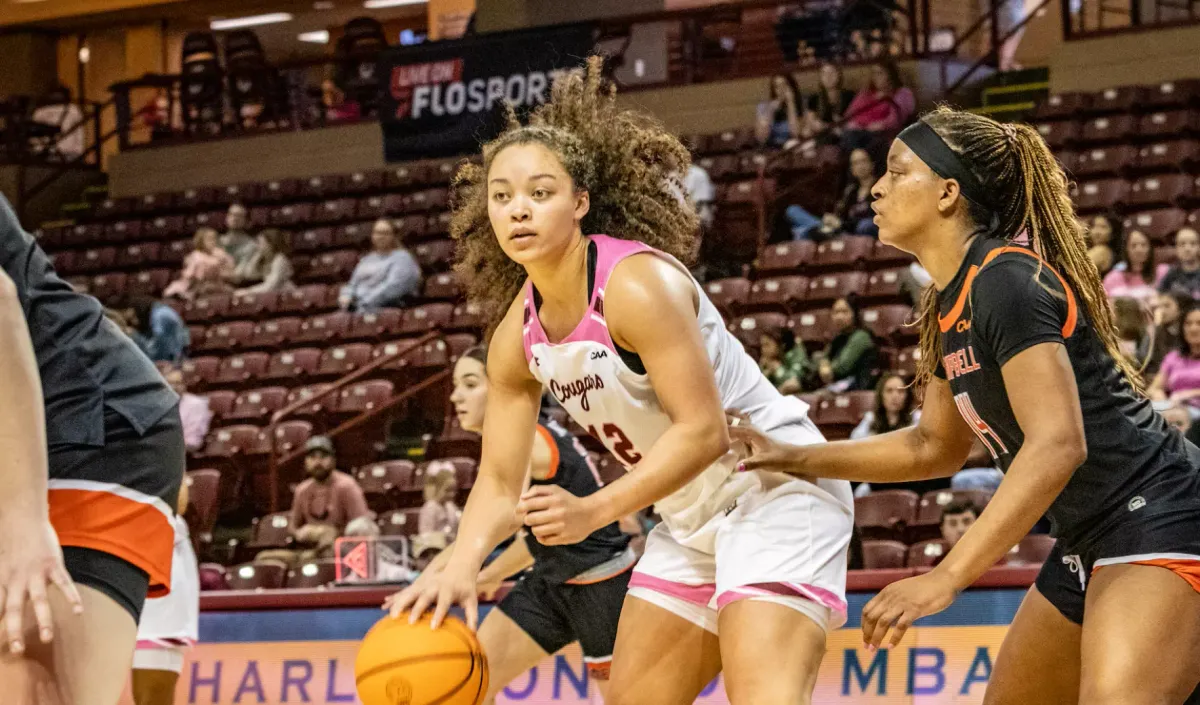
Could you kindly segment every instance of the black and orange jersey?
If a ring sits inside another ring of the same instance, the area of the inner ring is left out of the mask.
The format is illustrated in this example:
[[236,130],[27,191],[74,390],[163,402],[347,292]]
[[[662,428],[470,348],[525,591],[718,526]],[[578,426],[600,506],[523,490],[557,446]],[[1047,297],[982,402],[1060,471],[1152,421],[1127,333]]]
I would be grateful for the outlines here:
[[1029,249],[979,235],[973,240],[955,278],[939,295],[942,356],[935,375],[948,381],[960,414],[1005,471],[1022,446],[1024,435],[1013,414],[1000,370],[1016,354],[1042,342],[1064,344],[1074,371],[1085,430],[1088,455],[1049,510],[1054,535],[1071,539],[1092,529],[1136,497],[1165,510],[1170,506],[1195,511],[1200,505],[1195,468],[1200,466],[1200,451],[1168,426],[1149,401],[1129,385],[1089,322],[1086,309],[1061,275]]
[[[612,576],[605,573],[610,563],[614,574],[629,567],[621,565],[630,537],[622,532],[614,522],[596,531],[577,544],[558,546],[544,546],[530,533],[526,532],[526,543],[535,560],[534,570],[551,583],[601,580]],[[551,468],[548,476],[540,480],[531,480],[531,485],[557,485],[577,496],[587,496],[599,490],[603,485],[600,476],[578,439],[552,419],[543,418],[536,429],[551,449]],[[593,576],[589,572],[598,568],[600,572]]]

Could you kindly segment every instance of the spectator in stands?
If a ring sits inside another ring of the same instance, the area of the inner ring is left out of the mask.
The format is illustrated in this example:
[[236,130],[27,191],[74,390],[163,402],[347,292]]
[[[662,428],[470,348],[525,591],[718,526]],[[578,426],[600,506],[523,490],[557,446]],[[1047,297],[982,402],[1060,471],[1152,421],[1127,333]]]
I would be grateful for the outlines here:
[[971,500],[958,500],[951,502],[943,507],[940,526],[942,537],[948,548],[953,548],[979,517],[980,510]]
[[1177,232],[1175,238],[1175,252],[1178,262],[1169,268],[1159,285],[1159,290],[1163,292],[1174,292],[1186,295],[1194,300],[1200,299],[1200,234],[1194,228],[1184,227]]
[[894,62],[888,59],[872,66],[869,82],[854,98],[847,110],[847,121],[842,137],[843,148],[847,151],[857,148],[868,148],[880,146],[909,121],[916,109],[915,98],[911,90],[902,84],[898,68]]
[[1166,355],[1148,390],[1148,396],[1157,401],[1171,401],[1185,406],[1195,419],[1200,413],[1200,306],[1194,305],[1183,314],[1181,327],[1182,331],[1181,340],[1177,349],[1170,352]]
[[419,534],[412,539],[411,552],[414,562],[415,571],[424,572],[430,564],[449,545],[445,533],[435,532]]
[[226,232],[221,235],[219,244],[233,259],[236,265],[240,265],[251,257],[256,248],[255,238],[247,231],[248,223],[248,215],[245,206],[239,203],[232,203],[229,208],[226,215]]
[[871,389],[875,382],[875,372],[878,356],[878,349],[872,334],[862,326],[859,307],[853,297],[842,297],[831,306],[830,321],[839,330],[830,343],[819,356],[817,362],[817,371],[820,382],[825,389],[836,392]]
[[177,363],[183,360],[190,342],[190,332],[182,318],[173,308],[148,296],[130,296],[121,307],[120,313],[128,324],[130,335],[152,361]]
[[1119,246],[1121,238],[1121,226],[1119,221],[1106,214],[1099,214],[1092,217],[1091,221],[1085,225],[1090,245],[1088,253],[1103,278],[1112,268],[1115,260],[1114,248]]
[[362,257],[355,268],[348,284],[342,288],[339,298],[340,309],[371,312],[386,308],[398,307],[404,299],[419,290],[421,283],[421,273],[420,268],[413,256],[402,244],[391,221],[382,217],[374,225],[371,238],[373,250]]
[[314,436],[306,442],[305,470],[308,477],[294,491],[289,530],[296,549],[274,549],[260,553],[255,559],[276,559],[292,567],[297,563],[330,555],[335,539],[343,534],[359,519],[372,517],[363,492],[353,477],[336,469],[336,452],[331,439],[325,436]]
[[1159,411],[1163,418],[1172,427],[1179,431],[1186,439],[1194,444],[1200,443],[1200,424],[1195,424],[1191,414],[1185,407],[1169,402]]
[[788,329],[766,329],[760,335],[760,346],[759,365],[764,375],[782,394],[793,394],[802,391],[804,382],[814,371],[802,342],[796,340],[793,332]]
[[801,122],[800,118],[803,104],[799,87],[790,73],[780,73],[772,77],[770,85],[769,100],[758,105],[756,125],[756,136],[760,144],[772,147],[786,147],[801,135]]
[[52,152],[68,162],[83,154],[85,147],[85,131],[81,125],[84,119],[83,113],[77,105],[72,102],[70,91],[66,86],[60,84],[46,96],[41,105],[33,111],[31,118],[33,122],[58,129],[57,136],[53,139],[54,148]]
[[1147,307],[1156,295],[1159,282],[1163,279],[1167,271],[1166,265],[1154,266],[1154,247],[1152,242],[1144,233],[1134,230],[1129,233],[1125,240],[1121,259],[1103,279],[1104,288],[1110,298],[1127,297],[1135,299],[1142,305]]
[[180,278],[170,283],[162,294],[166,298],[180,298],[190,301],[200,295],[226,291],[230,288],[227,281],[233,274],[236,260],[220,247],[216,230],[206,227],[197,230],[193,240],[194,250],[185,258]]
[[188,392],[183,372],[179,367],[172,367],[164,373],[165,379],[180,397],[179,410],[185,443],[188,450],[195,451],[203,448],[213,416],[207,397]]
[[854,97],[854,92],[844,88],[843,74],[839,66],[831,62],[823,62],[819,71],[819,84],[817,90],[809,96],[804,114],[801,135],[804,139],[819,138],[822,143],[835,143],[841,132],[841,123],[848,108]]
[[361,116],[361,107],[357,102],[348,100],[342,90],[338,88],[335,82],[329,78],[322,82],[322,103],[325,119],[330,122],[336,122],[348,120],[358,120]]
[[920,419],[920,408],[914,408],[914,400],[911,386],[906,383],[902,375],[893,372],[884,374],[876,388],[876,405],[875,410],[867,412],[859,424],[851,433],[851,439],[857,439],[886,433],[913,425]]
[[1139,352],[1139,359],[1146,360],[1143,375],[1152,376],[1158,372],[1165,357],[1169,352],[1179,346],[1181,334],[1181,312],[1193,307],[1193,299],[1185,295],[1177,293],[1163,293],[1156,298],[1152,312],[1152,322],[1147,334],[1147,338],[1149,342],[1148,349]]
[[424,481],[424,502],[418,517],[418,532],[422,535],[439,533],[445,536],[447,545],[453,541],[456,535],[461,511],[455,501],[457,493],[457,476],[454,465],[445,461],[433,461],[427,466]]
[[873,221],[874,214],[870,207],[873,201],[872,188],[878,177],[874,163],[868,152],[863,149],[854,149],[850,156],[850,180],[833,212],[824,214],[820,219],[798,205],[789,205],[785,212],[795,240],[810,239],[825,239],[841,232],[850,232],[857,235],[878,236],[878,230]]
[[1114,313],[1114,322],[1119,345],[1122,351],[1137,368],[1141,366],[1141,355],[1145,353],[1148,347],[1147,334],[1147,324],[1145,312],[1141,305],[1137,300],[1127,297],[1118,297],[1111,300]]
[[291,252],[290,235],[277,229],[268,229],[261,232],[258,236],[255,250],[249,258],[235,268],[234,281],[245,286],[234,293],[249,294],[284,290],[292,287],[293,268],[290,258]]
[[716,197],[714,185],[710,176],[706,170],[697,164],[691,163],[682,183],[687,194],[691,199],[700,221],[702,231],[712,226],[715,214],[715,203]]

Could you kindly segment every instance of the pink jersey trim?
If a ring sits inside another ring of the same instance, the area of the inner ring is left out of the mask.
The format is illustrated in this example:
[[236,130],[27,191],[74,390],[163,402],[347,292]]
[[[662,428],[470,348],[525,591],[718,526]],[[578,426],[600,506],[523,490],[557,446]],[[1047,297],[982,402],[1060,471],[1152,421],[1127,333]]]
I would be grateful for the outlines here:
[[613,270],[620,261],[634,254],[657,251],[644,243],[597,234],[586,236],[597,245],[597,256],[594,286],[588,312],[569,335],[556,343],[551,343],[541,324],[534,306],[532,283],[528,279],[523,287],[524,309],[523,341],[527,362],[533,359],[532,347],[537,344],[555,345],[586,341],[600,343],[616,353],[605,319],[603,303],[604,293]]
[[847,612],[847,606],[846,602],[830,591],[813,585],[796,583],[780,582],[762,583],[736,587],[721,593],[717,598],[717,606],[719,610],[726,605],[739,600],[763,596],[800,596],[824,606],[844,616]]
[[192,646],[196,643],[195,640],[187,638],[169,638],[167,639],[140,639],[136,642],[135,649],[140,650],[173,649],[186,648]]
[[690,585],[671,581],[635,571],[631,577],[628,587],[632,589],[638,587],[681,599],[688,602],[702,606],[708,606],[716,590],[715,584]]

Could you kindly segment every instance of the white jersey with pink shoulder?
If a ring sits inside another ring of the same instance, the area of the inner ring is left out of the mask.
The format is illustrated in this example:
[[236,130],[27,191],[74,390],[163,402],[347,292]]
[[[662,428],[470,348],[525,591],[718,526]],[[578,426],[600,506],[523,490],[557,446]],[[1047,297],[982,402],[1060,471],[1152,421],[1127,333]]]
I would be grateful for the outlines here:
[[[646,253],[662,257],[687,272],[677,260],[642,243],[600,235],[588,236],[597,248],[594,283],[587,315],[565,339],[551,344],[538,318],[531,281],[525,283],[524,346],[530,370],[579,424],[601,441],[626,467],[632,470],[671,424],[647,376],[627,367],[609,334],[604,314],[604,290],[616,265],[629,256]],[[789,440],[789,427],[806,424],[807,405],[797,398],[780,395],[739,342],[726,328],[722,317],[697,283],[700,304],[697,316],[723,407],[745,412],[756,427],[781,440]],[[655,504],[674,538],[683,545],[708,543],[705,529],[712,518],[730,510],[742,494],[753,488],[766,489],[793,482],[848,512],[853,512],[853,501],[848,482],[820,479],[814,484],[781,474],[736,472],[737,456],[731,451],[679,490]]]

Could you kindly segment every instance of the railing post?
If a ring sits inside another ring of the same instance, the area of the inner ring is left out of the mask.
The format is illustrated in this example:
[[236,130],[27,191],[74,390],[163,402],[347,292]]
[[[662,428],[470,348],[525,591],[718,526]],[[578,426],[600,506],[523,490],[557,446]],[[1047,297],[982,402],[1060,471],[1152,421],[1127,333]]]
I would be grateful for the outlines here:
[[988,0],[988,10],[990,17],[990,28],[989,35],[990,49],[986,56],[995,56],[994,65],[999,68],[1000,45],[1001,41],[1000,38],[999,9],[1009,0]]

